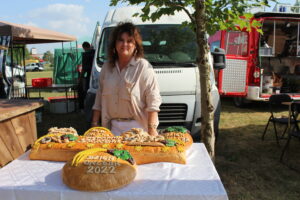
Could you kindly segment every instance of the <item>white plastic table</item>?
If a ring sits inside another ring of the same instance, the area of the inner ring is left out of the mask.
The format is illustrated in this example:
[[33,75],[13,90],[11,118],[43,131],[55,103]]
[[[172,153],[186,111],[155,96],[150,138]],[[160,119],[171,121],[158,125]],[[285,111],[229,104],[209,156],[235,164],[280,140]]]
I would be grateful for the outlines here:
[[7,200],[98,200],[102,199],[115,200],[177,200],[227,200],[228,197],[216,169],[211,161],[204,145],[200,143],[195,143],[187,152],[187,164],[185,165],[170,163],[158,163],[139,165],[137,175],[134,181],[124,188],[107,192],[84,192],[71,189],[66,186],[62,181],[61,174],[61,170],[64,165],[64,162],[36,161],[31,161],[28,157],[28,152],[24,154],[19,158],[10,163],[0,170],[0,199]]

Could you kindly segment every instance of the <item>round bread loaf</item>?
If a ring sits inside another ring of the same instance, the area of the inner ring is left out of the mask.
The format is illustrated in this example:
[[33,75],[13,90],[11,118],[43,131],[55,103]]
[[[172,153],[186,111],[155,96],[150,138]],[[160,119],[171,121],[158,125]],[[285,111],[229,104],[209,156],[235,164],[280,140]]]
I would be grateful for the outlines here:
[[87,150],[79,153],[74,157],[72,161],[68,161],[63,168],[62,177],[65,184],[74,189],[85,191],[107,191],[121,188],[127,185],[133,181],[136,175],[136,167],[133,162],[133,160],[128,151],[122,150],[109,150],[98,148]]

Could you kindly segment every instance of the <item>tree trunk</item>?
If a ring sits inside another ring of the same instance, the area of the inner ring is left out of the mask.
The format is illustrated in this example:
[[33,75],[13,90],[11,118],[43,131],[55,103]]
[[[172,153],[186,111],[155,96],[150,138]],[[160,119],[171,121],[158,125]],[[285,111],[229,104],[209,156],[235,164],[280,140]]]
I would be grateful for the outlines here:
[[200,81],[201,95],[201,140],[205,145],[210,156],[212,160],[214,160],[215,152],[215,139],[213,121],[214,116],[213,112],[213,108],[211,94],[211,88],[210,73],[211,69],[209,65],[208,55],[209,51],[207,39],[206,34],[206,25],[205,4],[205,0],[195,0],[196,14],[196,33],[199,53],[198,51],[198,58],[197,65],[198,63]]

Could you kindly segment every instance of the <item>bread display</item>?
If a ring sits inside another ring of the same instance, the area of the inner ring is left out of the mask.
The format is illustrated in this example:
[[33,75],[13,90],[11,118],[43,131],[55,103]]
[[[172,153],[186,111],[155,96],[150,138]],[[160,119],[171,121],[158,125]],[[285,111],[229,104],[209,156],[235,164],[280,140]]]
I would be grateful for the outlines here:
[[72,159],[78,152],[89,149],[97,148],[110,149],[125,150],[129,151],[137,164],[143,164],[157,162],[171,162],[183,164],[186,164],[185,149],[191,145],[192,139],[188,133],[174,132],[165,132],[164,134],[156,136],[152,136],[140,129],[134,128],[129,131],[125,132],[120,136],[115,136],[107,129],[100,127],[96,127],[89,130],[82,136],[77,136],[69,134],[63,134],[59,133],[46,135],[38,139],[33,146],[30,155],[30,159],[35,160],[66,161]]
[[74,189],[85,191],[105,191],[118,189],[123,187],[127,185],[133,181],[136,175],[136,168],[134,160],[128,151],[124,150],[109,150],[101,148],[95,148],[83,151],[82,151],[74,156],[74,158],[66,163],[63,168],[62,174],[63,182],[70,187]]

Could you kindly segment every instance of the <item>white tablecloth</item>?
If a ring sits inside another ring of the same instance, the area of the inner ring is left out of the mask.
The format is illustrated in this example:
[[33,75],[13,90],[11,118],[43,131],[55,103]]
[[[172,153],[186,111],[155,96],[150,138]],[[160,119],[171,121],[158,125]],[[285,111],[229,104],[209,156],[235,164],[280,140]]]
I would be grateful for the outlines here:
[[61,170],[64,164],[63,162],[37,161],[31,161],[28,157],[28,152],[12,162],[0,170],[0,200],[98,200],[102,199],[115,200],[161,200],[199,200],[203,199],[208,200],[212,199],[217,200],[228,200],[226,192],[215,168],[203,144],[195,143],[187,152],[187,164],[185,165],[170,163],[157,163],[142,165],[138,165],[138,172],[134,181],[130,184],[122,189],[106,192],[83,192],[70,189],[62,182],[61,174]]

